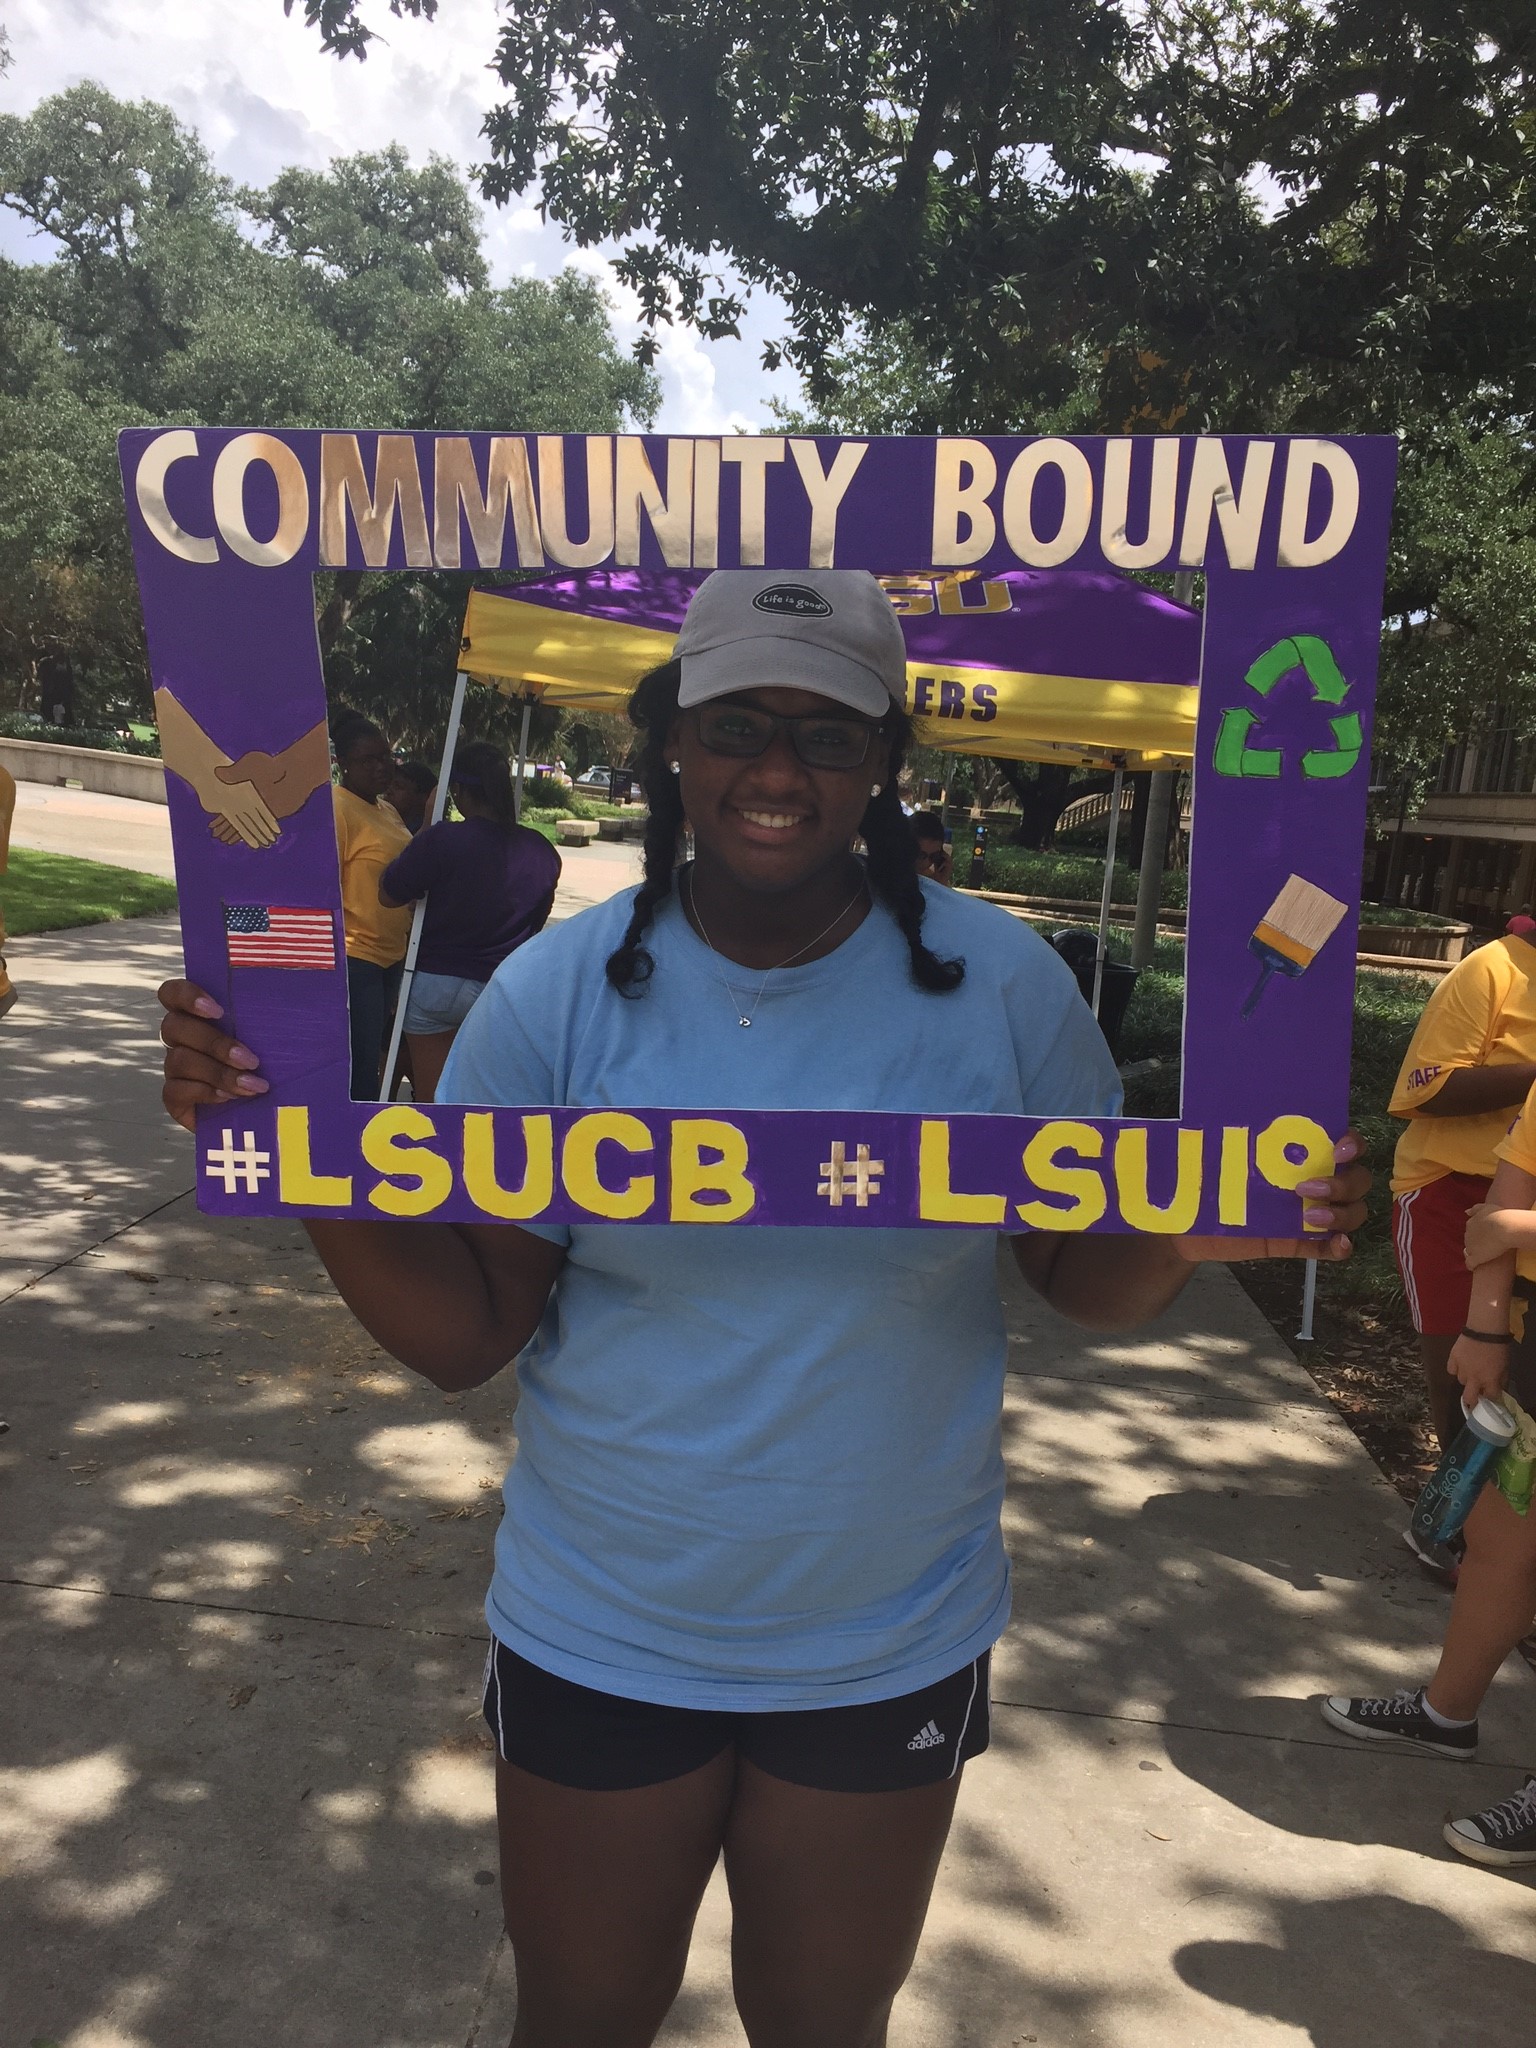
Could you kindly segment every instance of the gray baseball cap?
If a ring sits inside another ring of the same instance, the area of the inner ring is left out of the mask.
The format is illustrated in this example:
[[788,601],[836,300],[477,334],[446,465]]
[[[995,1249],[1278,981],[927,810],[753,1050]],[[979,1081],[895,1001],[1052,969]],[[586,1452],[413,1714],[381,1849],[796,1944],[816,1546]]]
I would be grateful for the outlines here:
[[689,707],[752,688],[777,686],[812,691],[875,719],[903,700],[907,653],[900,625],[882,587],[869,572],[807,569],[790,571],[722,570],[709,574],[689,605],[674,647],[681,666],[680,706]]

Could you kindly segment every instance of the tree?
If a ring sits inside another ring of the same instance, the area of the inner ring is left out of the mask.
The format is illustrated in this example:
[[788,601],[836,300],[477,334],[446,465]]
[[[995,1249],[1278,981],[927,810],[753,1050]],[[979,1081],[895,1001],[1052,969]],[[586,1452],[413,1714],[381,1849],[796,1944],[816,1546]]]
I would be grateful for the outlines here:
[[[1066,401],[1091,364],[1100,430],[1176,415],[1189,426],[1279,427],[1298,403],[1338,426],[1394,424],[1405,405],[1536,409],[1536,314],[1526,270],[1536,135],[1536,19],[1524,0],[1055,0],[926,0],[919,4],[713,0],[508,0],[493,62],[511,97],[487,118],[482,190],[497,201],[529,190],[581,245],[614,239],[651,324],[683,317],[714,337],[738,332],[742,284],[770,286],[789,306],[785,348],[818,403],[851,317],[878,331],[904,320],[925,357],[947,363],[988,422],[1001,428]],[[358,0],[305,0],[304,14],[338,55],[367,55]],[[393,0],[395,11],[432,18],[436,0]]]
[[[462,178],[440,158],[414,169],[399,148],[337,161],[324,172],[285,170],[267,192],[237,191],[216,171],[196,135],[154,102],[124,103],[90,83],[43,101],[29,117],[0,116],[0,203],[53,239],[54,259],[34,266],[0,262],[0,703],[34,706],[40,662],[69,660],[80,684],[82,723],[111,725],[148,712],[141,632],[116,472],[115,435],[121,427],[167,418],[298,427],[357,421],[377,425],[608,433],[655,415],[656,381],[615,346],[605,300],[593,280],[572,275],[492,289],[480,248],[480,214]],[[392,702],[406,648],[437,661],[437,688],[451,679],[462,594],[422,579],[421,596],[407,603],[390,578],[348,573],[325,583],[323,639],[330,650],[352,629],[351,686]]]
[[1536,498],[1532,498],[1529,446],[1525,436],[1503,431],[1476,432],[1453,423],[1428,424],[1404,447],[1389,573],[1378,718],[1378,745],[1395,774],[1432,769],[1447,743],[1497,721],[1536,731]]

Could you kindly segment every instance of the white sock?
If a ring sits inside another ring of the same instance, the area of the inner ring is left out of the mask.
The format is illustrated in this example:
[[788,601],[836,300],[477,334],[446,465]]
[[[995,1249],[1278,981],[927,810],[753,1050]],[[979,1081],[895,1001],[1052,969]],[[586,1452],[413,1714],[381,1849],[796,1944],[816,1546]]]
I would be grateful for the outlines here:
[[1444,1715],[1432,1706],[1425,1695],[1421,1695],[1421,1705],[1424,1712],[1434,1725],[1445,1730],[1458,1730],[1474,1725],[1475,1716],[1468,1719],[1454,1719]]

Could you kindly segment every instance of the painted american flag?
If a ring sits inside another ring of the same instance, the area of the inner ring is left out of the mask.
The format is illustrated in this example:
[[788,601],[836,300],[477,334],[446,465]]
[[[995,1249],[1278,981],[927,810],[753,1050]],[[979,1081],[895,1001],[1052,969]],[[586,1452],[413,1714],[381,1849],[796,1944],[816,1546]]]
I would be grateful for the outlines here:
[[223,908],[229,963],[232,968],[334,969],[338,965],[333,912],[323,909],[234,904]]

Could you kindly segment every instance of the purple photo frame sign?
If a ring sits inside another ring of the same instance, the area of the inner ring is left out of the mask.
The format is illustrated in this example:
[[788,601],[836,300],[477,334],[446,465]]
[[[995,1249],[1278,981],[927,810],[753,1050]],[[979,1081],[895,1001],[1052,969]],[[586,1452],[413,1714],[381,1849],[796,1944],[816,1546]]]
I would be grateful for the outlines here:
[[[1297,1233],[1297,1182],[1322,1168],[1345,1121],[1370,724],[1396,453],[1393,439],[1272,437],[694,438],[130,429],[119,448],[164,745],[187,974],[218,995],[272,1086],[267,1096],[198,1113],[198,1205],[213,1213],[542,1221]],[[1207,578],[1196,751],[1181,1115],[1176,1121],[1040,1119],[879,1112],[370,1104],[349,1100],[347,1000],[331,790],[309,767],[325,710],[312,581],[319,569],[708,568],[855,566],[883,573],[1024,568],[1201,569]]]

